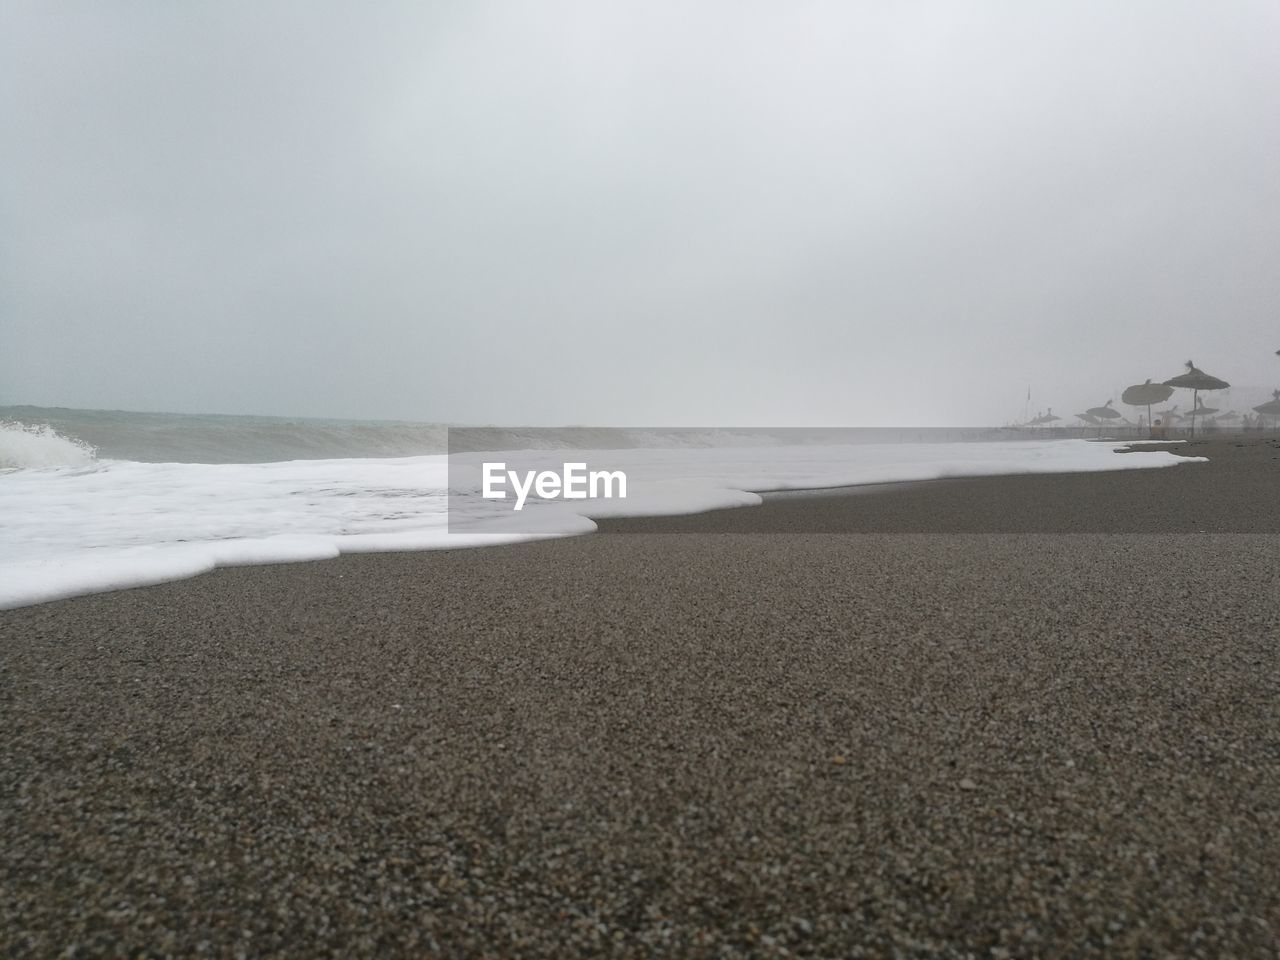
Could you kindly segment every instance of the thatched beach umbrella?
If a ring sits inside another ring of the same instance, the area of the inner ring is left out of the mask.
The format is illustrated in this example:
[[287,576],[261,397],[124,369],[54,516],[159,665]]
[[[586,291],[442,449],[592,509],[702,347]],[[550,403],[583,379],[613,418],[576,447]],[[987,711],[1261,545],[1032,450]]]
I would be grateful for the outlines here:
[[1252,408],[1254,411],[1263,416],[1280,417],[1280,389],[1273,392],[1273,399]]
[[1097,419],[1107,421],[1119,418],[1123,415],[1112,407],[1113,401],[1109,399],[1104,405],[1099,407],[1089,408],[1086,412]]
[[1122,402],[1128,405],[1138,407],[1145,406],[1147,410],[1147,423],[1149,430],[1152,424],[1151,409],[1152,404],[1165,402],[1173,393],[1173,388],[1165,385],[1153,383],[1151,379],[1147,379],[1144,384],[1131,385],[1122,393]]
[[1164,382],[1167,387],[1193,389],[1193,411],[1191,417],[1191,436],[1194,437],[1195,423],[1195,411],[1194,407],[1198,402],[1198,392],[1202,390],[1209,391],[1229,388],[1230,384],[1220,379],[1207,374],[1195,367],[1193,362],[1189,360],[1186,364],[1187,372]]
[[1062,419],[1052,413],[1052,408],[1049,407],[1047,413],[1038,416],[1029,421],[1029,425],[1040,426]]
[[1099,438],[1101,435],[1101,427],[1118,418],[1122,418],[1122,414],[1112,408],[1113,401],[1109,400],[1102,406],[1087,409],[1086,414],[1094,419],[1094,421],[1099,427]]
[[1203,401],[1197,401],[1196,405],[1193,410],[1193,417],[1196,416],[1208,417],[1219,412],[1220,408],[1216,408],[1205,406]]
[[1101,425],[1102,421],[1101,421],[1089,413],[1085,412],[1086,413],[1077,413],[1075,416],[1079,419],[1090,425],[1096,426]]

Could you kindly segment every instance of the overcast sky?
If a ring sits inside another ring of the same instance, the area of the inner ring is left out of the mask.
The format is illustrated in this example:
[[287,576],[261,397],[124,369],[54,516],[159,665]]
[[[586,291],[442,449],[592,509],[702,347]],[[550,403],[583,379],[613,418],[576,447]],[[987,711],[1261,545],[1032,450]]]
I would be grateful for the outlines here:
[[1173,377],[1187,358],[1237,385],[1280,386],[1280,3],[1259,2],[746,2],[742,0],[483,3],[1,2],[0,37],[0,403],[502,423],[745,424],[1001,423],[1021,414],[1030,384],[1034,403],[1065,414],[1104,402],[1130,382]]

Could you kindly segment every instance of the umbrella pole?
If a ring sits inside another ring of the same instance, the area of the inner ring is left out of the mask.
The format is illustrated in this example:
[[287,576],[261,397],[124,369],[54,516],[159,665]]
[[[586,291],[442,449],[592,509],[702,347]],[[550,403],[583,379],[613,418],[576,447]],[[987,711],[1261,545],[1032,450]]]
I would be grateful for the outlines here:
[[1148,414],[1148,424],[1149,438],[1154,438],[1153,421],[1151,411],[1151,404],[1147,404]]
[[1193,389],[1193,411],[1191,419],[1191,430],[1190,435],[1193,439],[1195,435],[1195,415],[1198,404],[1198,390]]

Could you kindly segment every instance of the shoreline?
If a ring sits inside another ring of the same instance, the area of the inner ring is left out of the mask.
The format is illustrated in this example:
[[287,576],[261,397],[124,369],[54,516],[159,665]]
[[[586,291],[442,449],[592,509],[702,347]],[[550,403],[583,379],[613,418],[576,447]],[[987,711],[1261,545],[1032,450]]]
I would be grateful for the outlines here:
[[[820,495],[857,495],[912,486],[925,480],[905,479],[809,488],[788,486],[758,489],[728,479],[718,494],[694,504],[673,502],[662,505],[673,512],[653,514],[642,493],[630,516],[625,508],[600,504],[601,518],[569,512],[563,529],[511,533],[457,530],[421,530],[398,543],[381,542],[379,534],[330,534],[250,537],[206,535],[189,540],[176,532],[151,548],[169,551],[165,554],[125,556],[129,550],[118,547],[100,553],[85,545],[97,542],[87,538],[78,554],[68,555],[46,567],[44,562],[30,560],[0,567],[0,611],[116,590],[150,586],[206,574],[220,568],[323,560],[346,554],[491,547],[511,542],[586,534],[618,519],[678,518],[744,506],[758,506],[762,500]],[[976,462],[955,463],[943,460],[922,471],[926,474],[954,468],[965,471],[954,479],[1012,476],[1053,476],[1041,464],[1007,474],[975,470]],[[1096,470],[1075,471],[1057,462],[1052,466],[1067,473],[1124,472],[1115,441],[1106,441],[1108,465]],[[908,477],[922,472],[918,465],[909,462],[896,465],[896,471]],[[1167,458],[1175,455],[1163,446],[1139,446],[1133,452],[1158,452]],[[69,504],[57,504],[58,515],[73,516]],[[102,505],[103,515],[111,515],[111,501]],[[113,531],[102,535],[119,538],[119,532]]]
[[[1160,470],[950,480],[873,493],[780,498],[749,510],[602,522],[598,534],[475,550],[386,553],[214,572],[191,579],[0,612],[0,774],[12,800],[0,806],[0,952],[7,956],[169,954],[357,956],[676,957],[812,955],[1008,956],[1267,955],[1280,928],[1280,759],[1273,748],[1280,723],[1280,582],[1280,447],[1266,443],[1224,448],[1204,464]],[[1227,487],[1234,512],[1208,495]]]
[[[1275,494],[1280,476],[1280,439],[1230,436],[1172,444],[1167,452],[1186,457],[1207,456],[1208,461],[1151,469],[955,477],[838,488],[762,493],[768,511],[741,519],[725,509],[677,517],[620,518],[598,521],[601,532],[616,533],[1024,533],[1280,533],[1280,505]],[[809,509],[826,499],[845,497],[866,508],[828,511]],[[1116,456],[1137,457],[1164,447],[1144,445]]]

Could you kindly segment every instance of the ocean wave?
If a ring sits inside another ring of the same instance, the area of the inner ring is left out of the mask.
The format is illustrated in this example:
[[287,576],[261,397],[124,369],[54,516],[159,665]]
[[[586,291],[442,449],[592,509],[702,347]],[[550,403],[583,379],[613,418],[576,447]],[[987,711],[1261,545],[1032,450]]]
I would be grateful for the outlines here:
[[[462,426],[433,422],[344,420],[226,415],[197,415],[21,406],[0,408],[0,420],[45,427],[55,436],[96,449],[98,459],[135,462],[226,464],[362,458],[400,458],[459,452],[576,449],[693,449],[998,439],[989,432],[948,428],[888,428],[614,427],[570,426],[551,428],[527,427]],[[63,450],[70,461],[16,461],[17,465],[69,466],[80,462],[70,450]]]
[[29,425],[18,421],[0,420],[0,470],[70,467],[82,467],[92,465],[97,457],[95,448],[84,441],[63,436],[48,424]]

